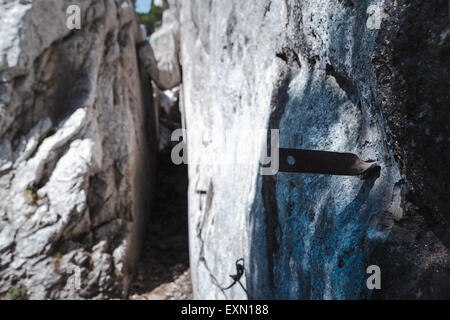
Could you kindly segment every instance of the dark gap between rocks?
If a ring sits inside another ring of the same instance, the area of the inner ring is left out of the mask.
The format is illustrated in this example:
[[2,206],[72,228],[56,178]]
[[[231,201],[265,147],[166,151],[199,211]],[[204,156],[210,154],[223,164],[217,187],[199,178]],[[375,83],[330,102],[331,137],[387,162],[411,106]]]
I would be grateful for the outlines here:
[[189,266],[188,226],[187,205],[187,198],[188,178],[187,165],[174,165],[171,160],[171,148],[178,143],[170,141],[171,133],[176,129],[181,128],[181,117],[178,106],[177,91],[174,100],[170,101],[164,93],[155,88],[156,95],[154,103],[159,106],[160,120],[160,142],[158,158],[156,193],[154,206],[151,212],[140,260],[129,295],[131,299],[146,300],[177,300],[192,299],[192,291]]

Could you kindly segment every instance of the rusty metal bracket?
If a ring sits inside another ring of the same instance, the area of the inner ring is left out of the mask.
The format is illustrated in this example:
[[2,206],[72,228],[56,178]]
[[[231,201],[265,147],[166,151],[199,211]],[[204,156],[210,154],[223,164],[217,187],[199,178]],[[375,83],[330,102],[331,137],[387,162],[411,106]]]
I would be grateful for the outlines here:
[[343,153],[324,151],[319,151],[298,149],[279,148],[279,172],[304,173],[351,176],[360,176],[364,179],[379,173],[381,169],[380,165],[373,161],[363,161],[356,155],[352,153]]

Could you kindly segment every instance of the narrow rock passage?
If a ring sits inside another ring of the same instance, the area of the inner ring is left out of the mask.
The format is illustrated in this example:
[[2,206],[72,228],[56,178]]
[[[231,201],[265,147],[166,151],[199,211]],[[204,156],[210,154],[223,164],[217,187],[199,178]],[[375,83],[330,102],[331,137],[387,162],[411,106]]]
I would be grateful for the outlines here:
[[156,207],[152,213],[142,254],[141,260],[138,267],[138,271],[131,289],[131,299],[191,299],[191,286],[189,270],[189,258],[187,228],[187,173],[185,167],[180,167],[170,164],[170,153],[163,152],[160,156],[160,167]]
[[187,192],[188,180],[187,166],[178,166],[173,164],[170,157],[172,145],[170,141],[170,133],[181,126],[180,114],[177,107],[171,110],[169,115],[163,110],[160,118],[161,132],[161,142],[158,160],[158,172],[157,193],[155,201],[155,206],[152,211],[141,258],[130,293],[130,298],[140,300],[175,300],[192,299],[192,292],[189,265],[188,231],[187,210]]

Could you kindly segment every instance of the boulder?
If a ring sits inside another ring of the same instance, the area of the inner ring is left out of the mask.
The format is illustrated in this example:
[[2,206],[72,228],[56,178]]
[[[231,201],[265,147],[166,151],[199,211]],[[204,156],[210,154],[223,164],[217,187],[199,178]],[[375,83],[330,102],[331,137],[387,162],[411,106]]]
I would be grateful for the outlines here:
[[143,67],[160,89],[165,90],[172,89],[180,84],[181,80],[181,71],[179,59],[179,44],[180,40],[179,31],[179,25],[176,10],[169,8],[163,12],[163,25],[155,31],[151,36],[149,42],[140,47],[140,58],[143,63]]

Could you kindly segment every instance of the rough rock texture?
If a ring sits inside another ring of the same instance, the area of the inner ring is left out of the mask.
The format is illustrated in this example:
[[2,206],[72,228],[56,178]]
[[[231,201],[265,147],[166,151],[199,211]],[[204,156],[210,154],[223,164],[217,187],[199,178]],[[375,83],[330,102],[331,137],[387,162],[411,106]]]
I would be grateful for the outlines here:
[[147,294],[141,295],[135,295],[131,296],[131,299],[136,300],[192,300],[192,291],[190,277],[190,270],[186,270],[183,274],[175,278],[174,278],[172,282],[162,284]]
[[160,134],[159,143],[157,181],[158,187],[155,191],[155,200],[147,230],[142,253],[134,280],[130,288],[130,299],[165,300],[192,299],[192,288],[190,279],[189,260],[188,233],[187,200],[188,178],[187,166],[177,166],[171,160],[171,149],[179,142],[171,141],[171,132],[181,128],[181,116],[179,110],[178,88],[161,92],[154,84],[154,103],[158,110],[159,117],[159,130]]
[[[182,106],[187,134],[190,185],[189,192],[190,257],[194,298],[352,299],[359,298],[430,298],[450,296],[449,230],[444,217],[448,214],[448,148],[449,28],[447,1],[381,1],[324,0],[310,1],[270,0],[253,1],[185,0],[171,5],[178,13],[181,33],[180,58],[183,69]],[[377,160],[383,166],[380,175],[366,180],[350,177],[279,173],[273,176],[260,176],[259,158],[268,138],[266,128],[280,129],[280,146],[356,153],[363,159]],[[227,291],[219,289],[232,281],[228,275],[235,273],[235,260],[245,259],[245,276],[243,280],[249,296],[237,285]],[[366,268],[371,265],[381,266],[382,290],[370,291],[366,286]]]
[[396,270],[385,276],[386,297],[393,298],[396,294],[409,298],[450,298],[450,265],[449,258],[450,236],[450,206],[448,198],[450,187],[450,138],[449,131],[450,115],[448,111],[450,96],[450,2],[443,0],[430,2],[414,1],[387,1],[385,11],[390,18],[385,21],[378,37],[372,61],[377,81],[379,103],[387,123],[390,145],[405,177],[405,192],[403,205],[406,211],[406,217],[395,226],[384,246],[379,247],[377,254],[390,258],[383,262],[379,266]]
[[172,89],[180,84],[181,80],[181,72],[179,60],[180,28],[177,16],[177,10],[169,8],[163,12],[163,25],[155,31],[150,37],[150,41],[141,47],[139,54],[142,61],[144,70],[150,75],[152,80],[156,83],[158,87],[164,90]]
[[[71,0],[0,0],[0,295],[17,293],[32,298],[111,298],[127,292],[139,248],[152,183],[153,157],[157,145],[149,138],[157,135],[148,74],[153,80],[158,104],[167,105],[164,112],[170,115],[176,108],[174,101],[180,101],[189,163],[189,222],[191,275],[195,298],[353,299],[358,298],[450,298],[449,219],[448,191],[449,187],[449,33],[448,1],[366,0],[261,0],[257,1],[219,0],[165,0],[163,26],[147,42],[135,20],[131,0],[81,0],[82,30],[71,31],[66,28],[66,10]],[[268,129],[280,129],[280,147],[354,152],[364,159],[377,160],[382,167],[380,175],[366,178],[297,174],[260,175],[260,155],[268,150]],[[189,278],[185,273],[171,285],[158,286],[152,294],[153,298],[188,296]],[[368,290],[366,268],[371,265],[381,266],[382,290]],[[239,258],[245,262],[244,286],[227,289]],[[161,149],[167,149],[172,123],[161,131]],[[82,281],[77,289],[70,274],[79,269]],[[180,234],[169,240],[179,245]]]
[[[140,75],[136,47],[137,42],[145,40],[135,18],[132,0],[81,1],[82,22],[81,30],[69,30],[66,26],[66,10],[72,1],[50,0],[20,1],[0,0],[0,7],[0,187],[0,294],[12,288],[25,288],[30,298],[78,298],[118,296],[126,292],[136,259],[150,192],[149,176],[153,161],[148,137],[154,137],[154,126],[148,121],[155,117],[149,107],[151,87]],[[81,275],[80,287],[73,286],[74,282],[67,279],[78,269]],[[141,90],[142,85],[148,86],[146,90]]]

